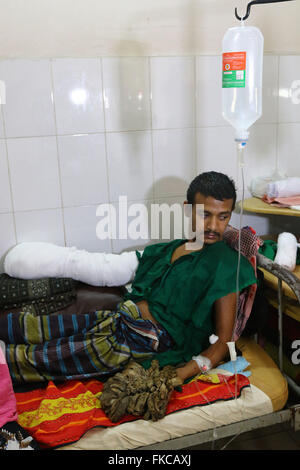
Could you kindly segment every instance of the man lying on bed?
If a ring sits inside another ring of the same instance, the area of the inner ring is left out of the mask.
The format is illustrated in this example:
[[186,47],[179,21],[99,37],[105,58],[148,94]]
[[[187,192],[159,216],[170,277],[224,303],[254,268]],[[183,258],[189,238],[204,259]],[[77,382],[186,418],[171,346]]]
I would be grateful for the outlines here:
[[[226,175],[214,172],[199,174],[191,183],[187,192],[187,202],[191,204],[204,204],[204,244],[202,249],[187,251],[186,240],[178,239],[168,243],[158,243],[146,247],[139,261],[131,292],[126,294],[116,311],[98,311],[83,315],[52,315],[36,317],[29,313],[21,312],[12,316],[0,316],[0,338],[5,344],[7,362],[14,382],[38,382],[52,380],[86,379],[93,377],[105,377],[123,369],[130,359],[143,363],[144,367],[148,368],[152,358],[158,359],[160,366],[170,365],[177,366],[176,373],[183,381],[199,373],[200,369],[193,357],[201,354],[212,368],[223,360],[228,352],[226,342],[231,340],[234,325],[236,305],[236,280],[238,253],[227,245],[222,238],[235,205],[236,195],[234,184]],[[256,282],[254,270],[248,260],[241,255],[240,280],[240,290]],[[219,338],[215,344],[209,344],[209,336],[214,333]]]

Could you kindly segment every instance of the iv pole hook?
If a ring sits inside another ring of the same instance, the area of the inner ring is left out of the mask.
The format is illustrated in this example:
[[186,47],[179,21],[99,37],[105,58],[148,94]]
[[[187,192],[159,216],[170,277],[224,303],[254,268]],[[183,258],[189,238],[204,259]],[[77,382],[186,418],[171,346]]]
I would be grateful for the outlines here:
[[254,0],[247,5],[247,10],[246,15],[242,18],[238,15],[237,10],[237,8],[235,8],[235,14],[236,18],[240,21],[245,20],[249,17],[252,5],[259,4],[276,3],[286,1],[294,1],[292,0]]

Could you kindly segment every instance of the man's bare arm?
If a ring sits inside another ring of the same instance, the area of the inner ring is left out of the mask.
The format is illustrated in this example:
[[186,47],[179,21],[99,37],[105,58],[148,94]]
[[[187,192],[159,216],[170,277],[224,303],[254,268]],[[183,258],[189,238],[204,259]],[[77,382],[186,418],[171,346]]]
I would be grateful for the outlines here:
[[[236,309],[236,293],[231,293],[219,299],[215,303],[215,333],[219,338],[215,344],[211,345],[205,350],[200,353],[202,355],[210,359],[213,368],[214,367],[225,358],[228,352],[228,347],[226,343],[231,340],[234,326]],[[199,374],[200,370],[197,364],[193,359],[181,367],[177,369],[177,374],[183,381],[197,374]]]

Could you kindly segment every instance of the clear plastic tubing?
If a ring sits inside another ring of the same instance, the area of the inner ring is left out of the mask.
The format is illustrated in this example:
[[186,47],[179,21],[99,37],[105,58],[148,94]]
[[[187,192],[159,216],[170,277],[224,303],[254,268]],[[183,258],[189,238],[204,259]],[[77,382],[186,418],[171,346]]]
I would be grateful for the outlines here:
[[237,27],[233,27],[228,29],[224,36],[222,44],[222,93],[223,117],[235,128],[235,140],[238,142],[247,142],[249,134],[248,129],[262,116],[262,83],[264,39],[260,30],[253,26],[245,26],[242,20],[241,25]]

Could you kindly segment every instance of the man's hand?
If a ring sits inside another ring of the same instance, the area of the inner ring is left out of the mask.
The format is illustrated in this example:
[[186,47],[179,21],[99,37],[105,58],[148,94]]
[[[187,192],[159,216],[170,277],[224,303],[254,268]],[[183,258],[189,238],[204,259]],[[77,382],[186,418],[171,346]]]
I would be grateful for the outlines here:
[[146,300],[142,300],[137,302],[136,303],[136,304],[139,308],[141,312],[141,315],[144,320],[150,320],[155,324],[157,324],[157,322],[152,315],[149,309],[148,303]]
[[177,376],[175,367],[167,366],[160,371],[158,361],[153,360],[150,367],[147,371],[139,364],[131,360],[123,372],[116,374],[105,382],[100,399],[101,407],[112,422],[118,422],[125,414],[132,414],[136,416],[143,416],[144,419],[156,421],[165,416],[167,406],[173,390],[177,386],[182,385],[183,381]]

